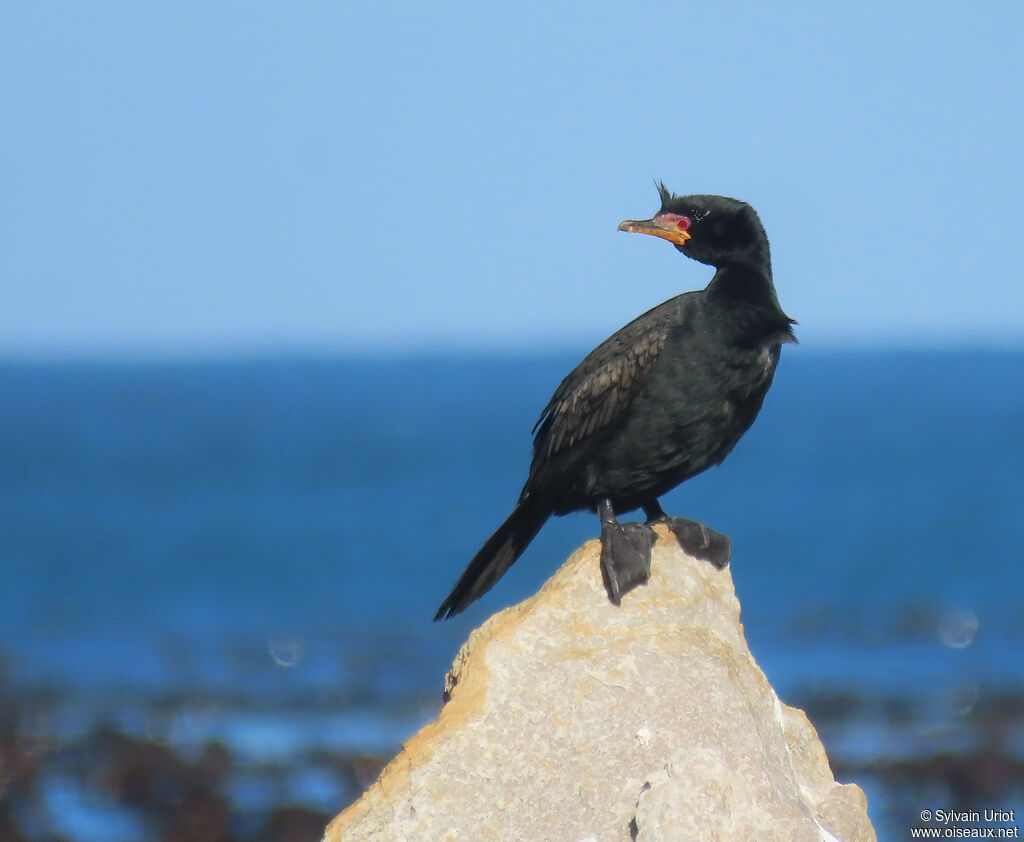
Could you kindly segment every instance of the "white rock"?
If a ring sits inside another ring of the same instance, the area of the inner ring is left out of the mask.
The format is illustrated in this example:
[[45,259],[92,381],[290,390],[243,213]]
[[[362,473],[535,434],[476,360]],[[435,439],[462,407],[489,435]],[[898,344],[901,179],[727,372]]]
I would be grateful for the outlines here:
[[823,748],[804,713],[781,704],[746,646],[730,573],[686,556],[660,526],[649,584],[626,595],[620,608],[608,603],[598,565],[599,543],[593,540],[576,552],[535,597],[496,615],[471,634],[447,677],[450,698],[437,719],[413,736],[372,787],[328,826],[324,840],[421,840],[594,840],[598,842],[704,841],[866,842],[875,839],[860,788],[835,783]]

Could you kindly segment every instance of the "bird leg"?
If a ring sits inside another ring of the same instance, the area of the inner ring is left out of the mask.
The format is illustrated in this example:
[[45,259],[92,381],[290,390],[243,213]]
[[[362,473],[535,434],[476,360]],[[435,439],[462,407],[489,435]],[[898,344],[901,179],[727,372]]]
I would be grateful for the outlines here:
[[656,500],[643,506],[648,524],[661,523],[665,525],[672,531],[681,547],[688,553],[696,557],[709,562],[717,569],[724,569],[731,558],[731,542],[730,538],[709,528],[701,522],[668,516]]
[[604,582],[609,599],[616,606],[620,605],[622,596],[638,586],[647,582],[650,576],[651,549],[656,539],[654,531],[646,524],[634,523],[619,523],[615,516],[610,499],[603,499],[597,509],[601,520],[601,548],[600,563]]

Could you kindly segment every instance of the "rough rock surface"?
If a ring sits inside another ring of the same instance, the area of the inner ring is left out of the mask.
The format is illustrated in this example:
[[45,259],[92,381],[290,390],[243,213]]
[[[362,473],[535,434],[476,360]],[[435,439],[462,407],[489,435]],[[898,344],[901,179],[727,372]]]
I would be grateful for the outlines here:
[[328,826],[324,840],[475,840],[605,842],[702,840],[816,842],[875,840],[861,789],[835,783],[821,742],[803,712],[782,705],[746,646],[730,573],[687,556],[660,526],[649,583],[627,595],[618,609],[608,602],[599,573],[599,542],[591,541],[578,550],[533,598],[497,614],[470,635],[448,675],[450,698],[437,719],[412,737],[371,788]]

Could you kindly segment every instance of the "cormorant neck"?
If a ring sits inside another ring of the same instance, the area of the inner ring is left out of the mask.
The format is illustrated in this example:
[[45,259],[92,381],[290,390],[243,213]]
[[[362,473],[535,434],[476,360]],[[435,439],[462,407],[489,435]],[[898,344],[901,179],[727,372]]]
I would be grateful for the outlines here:
[[762,236],[753,246],[746,249],[741,253],[726,259],[715,265],[721,270],[731,265],[737,265],[747,267],[760,273],[771,282],[773,278],[769,243],[766,236]]
[[754,306],[760,306],[781,311],[773,283],[770,261],[766,259],[754,261],[743,260],[731,261],[720,266],[706,289],[709,298],[723,300],[738,300]]

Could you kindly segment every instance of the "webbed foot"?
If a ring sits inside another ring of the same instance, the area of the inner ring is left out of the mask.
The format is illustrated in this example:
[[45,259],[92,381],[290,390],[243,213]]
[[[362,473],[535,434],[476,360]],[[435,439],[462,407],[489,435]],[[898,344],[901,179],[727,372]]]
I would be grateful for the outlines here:
[[713,530],[702,523],[686,519],[667,516],[658,504],[644,507],[648,517],[648,524],[663,523],[672,531],[681,547],[688,553],[710,563],[717,569],[725,569],[731,557],[731,541],[728,536]]
[[605,499],[599,507],[602,525],[600,561],[603,579],[609,599],[616,606],[620,605],[622,597],[636,587],[647,582],[650,577],[651,551],[657,536],[648,525],[637,523],[619,523],[615,517],[610,502]]

